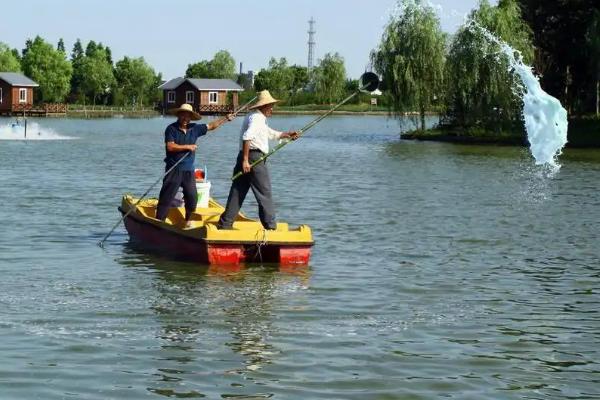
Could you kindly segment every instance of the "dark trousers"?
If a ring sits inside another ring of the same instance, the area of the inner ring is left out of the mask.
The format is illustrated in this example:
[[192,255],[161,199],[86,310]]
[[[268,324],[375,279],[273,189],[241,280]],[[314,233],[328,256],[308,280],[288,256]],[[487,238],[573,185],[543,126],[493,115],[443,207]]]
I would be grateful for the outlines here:
[[176,168],[163,178],[163,182],[159,197],[157,209],[156,218],[160,220],[165,220],[168,214],[169,209],[176,195],[179,188],[182,187],[186,212],[186,221],[189,221],[192,213],[196,210],[197,202],[197,192],[195,180],[194,171],[186,171]]
[[[258,203],[260,221],[266,229],[276,229],[275,209],[273,203],[270,177],[268,169],[264,161],[254,166],[250,172],[241,176],[232,182],[225,211],[222,215],[219,222],[219,227],[226,229],[231,228],[235,219],[238,214],[247,194],[249,189],[252,189]],[[234,170],[234,174],[242,171],[243,153],[240,151]],[[255,150],[251,150],[249,156],[249,162],[252,163],[262,156],[262,152]]]

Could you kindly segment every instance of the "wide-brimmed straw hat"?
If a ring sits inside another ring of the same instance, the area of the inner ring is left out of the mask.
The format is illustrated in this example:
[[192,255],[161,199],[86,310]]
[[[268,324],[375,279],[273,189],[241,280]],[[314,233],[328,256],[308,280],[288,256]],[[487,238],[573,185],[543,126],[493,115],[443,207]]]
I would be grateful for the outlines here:
[[252,105],[249,109],[254,109],[259,108],[266,105],[273,104],[274,104],[280,101],[272,97],[269,91],[267,90],[263,90],[258,93],[258,98],[256,103]]
[[188,112],[192,114],[192,120],[198,120],[202,118],[200,114],[194,111],[192,105],[185,103],[187,104],[182,104],[180,107],[171,109],[169,110],[169,114],[176,115],[177,115],[181,112]]

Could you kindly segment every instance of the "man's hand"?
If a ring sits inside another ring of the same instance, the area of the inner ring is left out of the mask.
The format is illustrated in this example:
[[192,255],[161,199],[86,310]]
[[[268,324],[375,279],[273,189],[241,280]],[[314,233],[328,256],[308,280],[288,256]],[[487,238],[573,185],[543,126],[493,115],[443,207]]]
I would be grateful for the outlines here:
[[282,136],[282,138],[290,139],[292,140],[296,140],[300,137],[300,133],[297,131],[288,131],[290,132],[285,132]]
[[197,148],[197,145],[195,144],[190,144],[192,145],[187,145],[187,149],[191,152],[195,152]]
[[235,115],[230,113],[231,114],[227,114],[226,117],[227,121],[231,121],[235,119]]
[[248,160],[243,160],[242,167],[243,172],[245,173],[249,173],[251,170],[251,166]]

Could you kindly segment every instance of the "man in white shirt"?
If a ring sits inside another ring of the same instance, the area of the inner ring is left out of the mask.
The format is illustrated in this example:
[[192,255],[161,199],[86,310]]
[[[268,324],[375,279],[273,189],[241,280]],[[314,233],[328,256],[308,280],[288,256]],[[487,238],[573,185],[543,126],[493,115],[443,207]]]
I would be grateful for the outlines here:
[[279,101],[272,97],[268,91],[264,90],[259,93],[257,102],[249,109],[254,110],[245,117],[241,130],[240,145],[240,150],[234,170],[234,174],[243,171],[243,175],[233,181],[229,194],[225,211],[221,217],[218,225],[219,229],[232,229],[234,221],[238,214],[249,189],[253,191],[259,205],[259,217],[264,228],[274,230],[276,229],[275,209],[272,198],[270,175],[264,160],[251,168],[251,164],[269,151],[269,140],[286,139],[298,139],[298,132],[279,132],[267,126],[267,118],[272,115],[273,105]]

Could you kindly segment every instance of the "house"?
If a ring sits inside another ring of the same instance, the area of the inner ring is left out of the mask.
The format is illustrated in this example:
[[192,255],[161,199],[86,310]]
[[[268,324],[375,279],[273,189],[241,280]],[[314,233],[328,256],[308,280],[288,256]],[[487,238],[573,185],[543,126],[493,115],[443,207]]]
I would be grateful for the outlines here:
[[243,88],[232,80],[228,79],[206,79],[184,78],[179,77],[166,82],[159,87],[163,92],[163,98],[162,107],[163,111],[173,108],[185,103],[191,104],[195,110],[201,114],[220,114],[229,113],[239,106],[239,92],[243,91]]
[[38,84],[21,73],[9,72],[0,72],[0,113],[12,114],[14,112],[23,112],[32,108],[34,101],[34,88],[39,86]]

